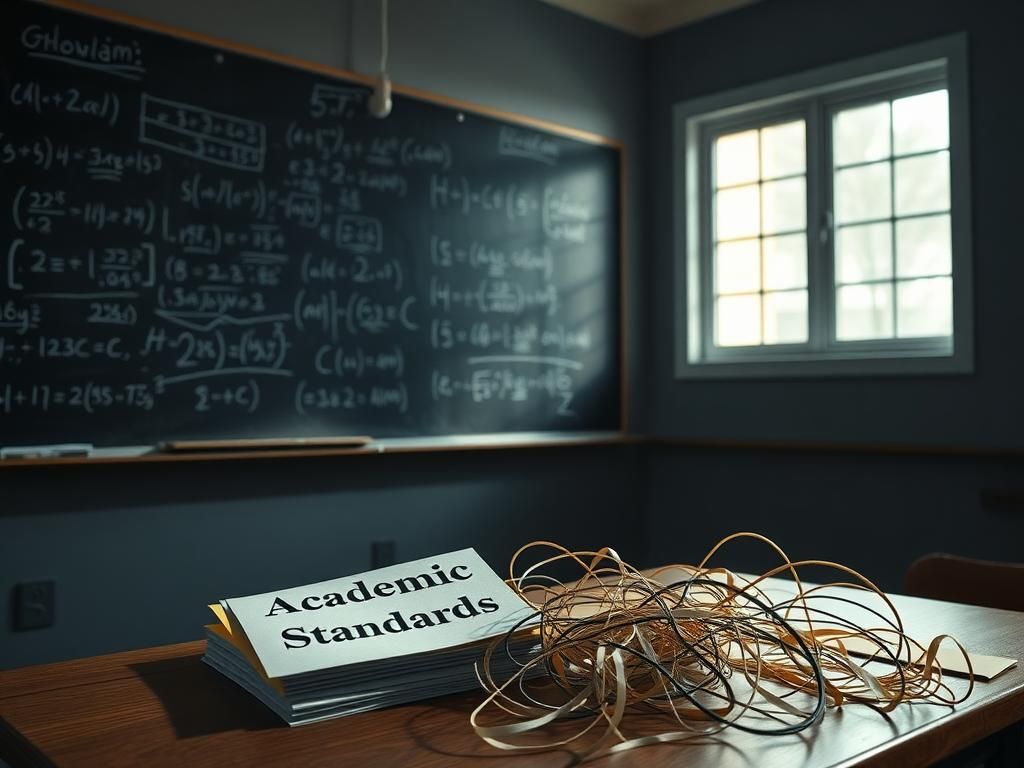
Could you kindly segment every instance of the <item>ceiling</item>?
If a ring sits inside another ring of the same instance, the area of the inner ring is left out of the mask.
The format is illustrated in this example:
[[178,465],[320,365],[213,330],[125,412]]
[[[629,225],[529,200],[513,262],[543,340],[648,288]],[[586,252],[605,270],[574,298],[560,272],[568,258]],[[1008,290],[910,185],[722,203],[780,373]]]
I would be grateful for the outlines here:
[[753,0],[543,0],[549,3],[578,14],[591,18],[641,37],[646,37],[757,1]]

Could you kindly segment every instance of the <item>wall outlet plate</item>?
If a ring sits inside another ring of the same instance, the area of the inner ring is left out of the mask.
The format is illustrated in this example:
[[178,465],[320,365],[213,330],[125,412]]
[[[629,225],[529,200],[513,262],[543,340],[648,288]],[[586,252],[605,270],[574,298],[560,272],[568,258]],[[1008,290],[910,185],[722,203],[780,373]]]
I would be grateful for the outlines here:
[[380,540],[371,543],[371,568],[375,569],[395,564],[396,560],[396,545],[394,540]]
[[52,626],[55,621],[55,581],[45,581],[27,582],[15,584],[14,597],[14,630],[19,631],[44,628]]

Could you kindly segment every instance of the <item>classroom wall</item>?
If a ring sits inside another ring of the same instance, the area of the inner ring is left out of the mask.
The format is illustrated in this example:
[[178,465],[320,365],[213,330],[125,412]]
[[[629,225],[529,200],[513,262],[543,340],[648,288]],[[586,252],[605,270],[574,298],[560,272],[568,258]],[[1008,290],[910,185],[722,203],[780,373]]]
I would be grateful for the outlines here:
[[[397,82],[621,138],[629,145],[628,201],[630,403],[636,431],[678,441],[787,442],[839,446],[835,450],[716,448],[661,444],[648,449],[601,447],[352,458],[0,470],[0,597],[17,581],[56,578],[59,616],[54,629],[17,633],[0,623],[0,668],[195,638],[206,618],[203,604],[219,597],[319,579],[369,567],[369,541],[394,537],[401,560],[473,544],[498,568],[520,543],[539,536],[582,547],[610,543],[641,564],[694,560],[724,534],[744,528],[770,535],[797,557],[828,557],[848,562],[893,590],[912,557],[935,548],[984,557],[1024,560],[1024,477],[1019,455],[964,450],[1024,446],[1019,390],[1024,357],[1014,353],[1024,305],[1013,293],[1024,277],[1014,226],[1015,141],[1023,107],[1011,94],[1023,8],[1013,0],[931,2],[927,0],[768,0],[644,42],[539,3],[519,0],[392,0],[392,75]],[[671,189],[671,106],[678,101],[962,30],[970,35],[976,350],[975,374],[951,377],[681,383],[673,378],[672,220],[679,209]],[[377,69],[375,0],[95,0],[111,8],[292,55],[367,72]],[[952,446],[960,454],[888,453],[843,449],[850,444]],[[737,546],[718,561],[739,568],[767,565],[764,554]]]
[[[645,429],[668,440],[892,446],[952,447],[962,455],[943,457],[912,450],[901,455],[843,451],[698,449],[662,446],[650,460],[649,556],[654,560],[694,557],[731,530],[749,528],[766,534],[803,556],[839,556],[874,573],[885,587],[898,588],[903,570],[914,556],[936,548],[982,557],[1024,560],[1024,477],[1021,457],[962,453],[970,449],[1024,449],[1024,361],[1019,340],[1024,314],[1018,291],[1024,279],[1016,205],[1020,175],[1017,149],[1024,106],[1012,93],[1020,71],[1019,34],[1024,25],[1024,5],[1016,0],[934,2],[930,0],[771,0],[656,37],[648,48],[650,90],[648,140],[653,157],[672,157],[671,108],[678,102],[961,31],[968,33],[973,217],[975,372],[957,376],[718,381],[679,381],[673,375],[673,334],[660,333],[652,343]],[[653,282],[647,327],[671,328],[674,315],[673,223],[681,208],[673,195],[670,163],[651,164],[651,270],[664,278]],[[983,500],[994,491],[1019,499],[994,505]],[[754,561],[736,553],[738,567]]]
[[[499,571],[517,547],[535,538],[553,539],[578,548],[606,544],[606,531],[626,510],[635,524],[614,537],[623,554],[639,551],[643,503],[640,453],[630,448],[590,447],[239,462],[0,469],[0,593],[6,606],[15,582],[54,578],[57,583],[57,624],[50,629],[13,633],[7,620],[0,622],[0,669],[196,638],[209,618],[204,604],[219,598],[314,581],[370,568],[370,541],[394,538],[399,559],[410,559],[472,545]],[[395,82],[617,138],[636,148],[642,132],[642,42],[541,3],[516,0],[391,0],[391,76]],[[187,29],[339,67],[370,73],[377,72],[378,2],[366,0],[94,0],[100,5]],[[639,153],[629,153],[628,252],[638,253],[639,189],[643,188]],[[636,314],[627,317],[632,377],[642,358]],[[645,278],[636,261],[629,261],[631,306],[638,306]]]
[[[783,548],[791,559],[818,559],[841,563],[861,572],[885,590],[901,592],[905,569],[920,555],[937,551],[990,560],[1024,561],[1024,475],[1020,456],[907,455],[814,448],[801,450],[727,449],[664,447],[652,451],[645,464],[649,501],[646,555],[652,563],[698,562],[723,536],[747,530],[766,536]],[[751,542],[730,544],[712,562],[738,571],[761,572],[782,562],[766,545]],[[811,580],[823,578],[820,572],[805,575]]]

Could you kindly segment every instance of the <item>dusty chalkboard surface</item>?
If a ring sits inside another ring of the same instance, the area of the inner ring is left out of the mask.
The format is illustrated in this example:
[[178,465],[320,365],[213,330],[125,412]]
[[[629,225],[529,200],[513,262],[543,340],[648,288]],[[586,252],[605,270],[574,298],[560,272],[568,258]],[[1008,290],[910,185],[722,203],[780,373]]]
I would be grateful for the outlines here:
[[621,429],[620,155],[614,146],[396,93],[392,115],[382,120],[367,115],[368,88],[361,83],[65,9],[19,0],[0,5],[0,254],[0,445],[86,440],[98,446],[155,444],[163,441],[366,434],[376,437],[413,437],[517,432],[603,432]]

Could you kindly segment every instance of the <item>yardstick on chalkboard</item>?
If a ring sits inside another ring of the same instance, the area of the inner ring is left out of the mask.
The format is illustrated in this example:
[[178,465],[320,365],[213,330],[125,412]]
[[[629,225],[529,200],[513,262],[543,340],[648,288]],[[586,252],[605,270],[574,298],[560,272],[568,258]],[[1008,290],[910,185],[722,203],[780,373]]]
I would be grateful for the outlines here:
[[314,448],[359,448],[367,446],[373,441],[370,436],[344,436],[338,437],[287,438],[226,439],[216,440],[186,440],[161,442],[158,447],[161,451],[176,452],[254,450],[303,449]]

